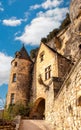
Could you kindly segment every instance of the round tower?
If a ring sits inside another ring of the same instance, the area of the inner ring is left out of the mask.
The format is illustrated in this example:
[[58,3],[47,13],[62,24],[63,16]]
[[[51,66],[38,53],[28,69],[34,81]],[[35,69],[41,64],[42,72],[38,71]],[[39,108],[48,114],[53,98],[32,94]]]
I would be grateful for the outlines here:
[[23,46],[20,51],[19,51],[15,53],[15,57],[14,59],[11,63],[11,71],[9,83],[8,90],[7,99],[6,103],[7,107],[7,109],[9,105],[12,104],[21,103],[25,105],[29,102],[30,96],[31,83],[32,77],[32,66],[33,64],[24,46]]

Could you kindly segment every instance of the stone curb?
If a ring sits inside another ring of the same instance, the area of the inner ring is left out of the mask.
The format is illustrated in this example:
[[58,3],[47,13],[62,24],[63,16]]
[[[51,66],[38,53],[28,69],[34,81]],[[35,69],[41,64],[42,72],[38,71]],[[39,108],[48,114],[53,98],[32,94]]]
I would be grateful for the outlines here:
[[19,114],[18,116],[16,116],[15,120],[16,126],[15,130],[19,130],[20,125],[21,117]]

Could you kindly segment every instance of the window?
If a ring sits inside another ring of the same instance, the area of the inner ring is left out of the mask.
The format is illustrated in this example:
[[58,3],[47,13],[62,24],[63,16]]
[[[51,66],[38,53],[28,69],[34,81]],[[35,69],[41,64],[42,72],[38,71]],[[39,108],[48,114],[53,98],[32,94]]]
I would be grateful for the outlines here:
[[15,62],[14,64],[15,68],[17,66],[17,62]]
[[44,57],[43,53],[40,58],[41,63],[42,62]]
[[11,96],[11,104],[14,104],[14,93],[12,93]]
[[41,52],[40,57],[40,61],[41,63],[44,59],[44,52],[45,51]]
[[76,100],[77,106],[81,106],[81,96],[79,98],[78,96],[77,102]]
[[49,79],[51,76],[51,65],[46,68],[45,69],[45,80]]
[[81,51],[81,45],[80,43],[79,48]]
[[16,74],[13,74],[13,78],[12,82],[16,82]]

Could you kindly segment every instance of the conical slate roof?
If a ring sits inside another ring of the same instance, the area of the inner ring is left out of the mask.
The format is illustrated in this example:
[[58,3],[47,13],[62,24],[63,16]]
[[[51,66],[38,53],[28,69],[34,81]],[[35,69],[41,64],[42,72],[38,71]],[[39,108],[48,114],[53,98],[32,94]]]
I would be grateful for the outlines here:
[[20,50],[19,52],[16,52],[16,56],[14,57],[17,57],[21,59],[24,59],[31,60],[26,49],[25,50],[24,44],[23,46]]

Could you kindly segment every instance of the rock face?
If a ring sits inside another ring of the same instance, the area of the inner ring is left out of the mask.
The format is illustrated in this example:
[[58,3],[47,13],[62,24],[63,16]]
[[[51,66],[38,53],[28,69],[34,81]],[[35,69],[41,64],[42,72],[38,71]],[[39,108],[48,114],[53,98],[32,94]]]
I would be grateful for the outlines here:
[[79,0],[72,0],[70,6],[70,18],[72,22],[79,17],[80,14],[81,16],[81,1]]
[[[57,35],[58,40],[59,39],[61,46],[59,49],[56,45],[56,50],[63,55],[68,58],[72,60],[73,62],[77,60],[76,55],[78,55],[78,51],[79,53],[81,49],[81,1],[79,0],[72,0],[70,7],[70,12],[71,24]],[[56,44],[57,45],[58,43],[53,42],[52,44]]]

